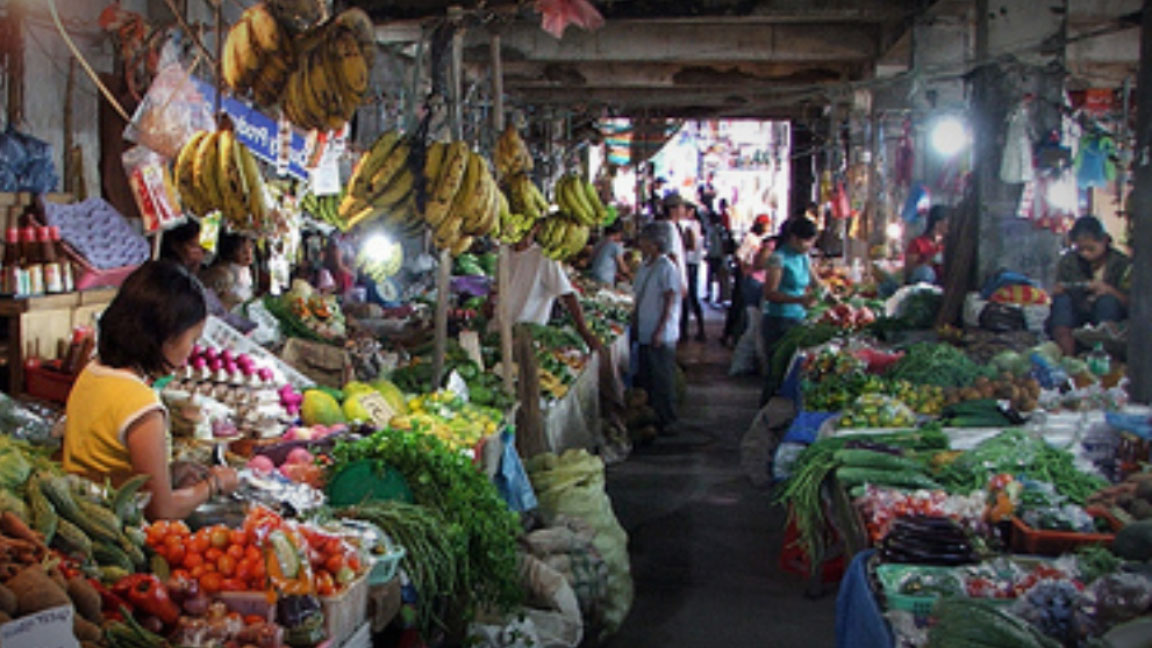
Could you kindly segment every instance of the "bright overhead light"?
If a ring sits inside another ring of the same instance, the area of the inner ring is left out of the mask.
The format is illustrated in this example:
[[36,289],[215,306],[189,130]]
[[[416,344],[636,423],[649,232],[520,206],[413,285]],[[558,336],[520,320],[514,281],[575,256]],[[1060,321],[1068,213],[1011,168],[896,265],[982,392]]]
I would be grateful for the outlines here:
[[944,116],[935,121],[930,134],[930,141],[934,150],[942,156],[950,157],[965,149],[970,144],[970,136],[964,123],[955,116]]
[[903,234],[903,225],[897,221],[892,221],[886,227],[886,234],[889,239],[898,240],[902,238]]
[[396,244],[391,238],[383,234],[374,234],[366,239],[362,245],[362,251],[365,257],[374,262],[384,262],[390,259],[396,252]]

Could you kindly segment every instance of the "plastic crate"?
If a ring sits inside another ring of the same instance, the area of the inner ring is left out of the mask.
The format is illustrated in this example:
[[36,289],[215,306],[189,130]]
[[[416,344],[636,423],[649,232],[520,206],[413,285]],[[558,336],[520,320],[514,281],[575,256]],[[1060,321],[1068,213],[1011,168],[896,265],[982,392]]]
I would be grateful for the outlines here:
[[45,366],[25,367],[24,373],[25,391],[28,395],[42,400],[60,403],[66,403],[76,376],[55,370]]
[[395,578],[400,562],[406,555],[406,548],[388,541],[388,547],[389,551],[382,555],[373,555],[374,560],[372,568],[368,576],[369,584],[373,586],[387,584]]
[[339,646],[354,634],[367,620],[369,584],[368,575],[364,574],[354,581],[342,592],[333,596],[320,597],[324,616],[328,640],[332,646]]
[[876,567],[876,576],[884,591],[889,609],[912,612],[914,615],[924,617],[930,616],[938,598],[938,594],[916,595],[903,594],[899,590],[901,581],[910,573],[919,573],[924,575],[951,579],[955,582],[958,592],[963,590],[962,583],[951,568],[902,564],[883,564]]
[[1084,533],[1064,531],[1034,529],[1018,517],[1013,515],[1012,522],[1011,547],[1014,552],[1043,555],[1055,556],[1070,552],[1081,546],[1101,544],[1106,547],[1110,546],[1115,536],[1111,533]]

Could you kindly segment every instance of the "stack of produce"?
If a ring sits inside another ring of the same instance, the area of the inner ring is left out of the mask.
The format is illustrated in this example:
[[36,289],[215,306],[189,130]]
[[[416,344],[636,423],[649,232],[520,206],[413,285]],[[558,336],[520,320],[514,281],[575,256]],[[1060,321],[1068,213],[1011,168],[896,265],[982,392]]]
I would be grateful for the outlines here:
[[906,405],[898,399],[880,394],[872,393],[865,393],[857,398],[839,421],[839,426],[844,428],[857,427],[885,428],[890,427],[907,427],[915,424],[916,418],[914,412]]
[[468,403],[450,391],[442,390],[413,398],[409,403],[409,413],[394,417],[389,424],[392,428],[431,435],[439,439],[447,446],[454,449],[472,449],[483,438],[497,433],[504,416],[498,411]]
[[918,516],[905,516],[896,519],[880,544],[881,555],[886,562],[934,565],[957,565],[975,562],[976,558],[971,540],[964,530],[948,517]]
[[349,9],[336,16],[332,21],[313,30],[302,39],[296,66],[283,87],[282,105],[285,116],[294,124],[306,130],[337,130],[351,119],[367,94],[370,68],[374,58],[374,28],[371,19],[360,9]]
[[229,31],[224,45],[223,56],[223,74],[225,83],[237,94],[241,95],[250,91],[258,104],[268,107],[276,103],[288,80],[289,75],[295,65],[295,50],[293,40],[265,3],[258,3],[247,9]]
[[503,176],[502,183],[508,197],[509,207],[507,213],[502,213],[498,231],[500,240],[510,244],[519,242],[531,229],[536,222],[547,215],[550,207],[548,200],[541,191],[524,172]]
[[[501,410],[508,408],[514,403],[514,397],[507,392],[500,377],[497,372],[482,370],[457,343],[453,342],[448,345],[445,356],[444,373],[444,381],[454,372],[464,380],[468,388],[470,401],[476,404]],[[409,364],[398,367],[391,373],[390,378],[402,392],[413,394],[421,394],[429,391],[432,380],[432,364],[429,350],[427,354],[414,354]]]
[[964,402],[990,399],[1007,400],[1014,409],[1020,412],[1029,412],[1037,409],[1042,387],[1034,377],[1016,377],[1009,374],[1004,374],[998,378],[992,379],[986,376],[978,376],[969,387],[954,387],[946,390],[945,404],[950,406]]
[[287,334],[324,342],[339,342],[346,336],[345,317],[335,295],[325,295],[317,292],[308,284],[301,280],[295,280],[289,292],[279,296],[265,296],[264,303],[270,312],[277,317]]
[[885,376],[895,380],[903,380],[915,384],[928,384],[948,388],[971,386],[978,377],[989,377],[990,371],[976,364],[962,351],[948,344],[938,343],[918,343],[909,348],[902,359],[896,363]]
[[235,352],[231,349],[197,345],[193,346],[187,362],[164,388],[166,392],[182,392],[209,397],[232,408],[235,414],[234,418],[237,423],[247,423],[252,429],[261,423],[294,418],[299,410],[300,396],[291,385],[270,366],[262,366],[248,354]]
[[555,192],[560,210],[564,213],[574,217],[580,223],[589,228],[600,226],[608,219],[608,213],[593,185],[578,174],[566,174],[556,183]]
[[812,319],[818,323],[832,325],[845,330],[855,330],[864,328],[874,323],[876,319],[874,312],[869,306],[865,305],[855,307],[847,303],[840,303],[824,309],[813,309]]
[[386,428],[360,442],[338,444],[333,452],[335,462],[330,469],[334,475],[350,464],[363,460],[382,462],[402,475],[410,487],[418,511],[396,509],[396,505],[363,505],[340,512],[344,515],[369,520],[403,543],[408,552],[401,564],[411,577],[420,595],[420,625],[427,630],[440,623],[472,618],[480,610],[508,611],[522,600],[516,557],[516,541],[520,526],[517,516],[509,510],[491,481],[473,465],[471,459],[431,435]]
[[986,501],[984,493],[978,492],[971,495],[954,495],[942,490],[919,489],[911,492],[871,485],[867,485],[862,494],[854,500],[854,504],[861,513],[871,540],[878,544],[889,531],[894,520],[906,516],[946,517],[959,523],[963,528],[975,531],[982,528],[985,515]]
[[237,231],[255,232],[264,230],[270,215],[266,202],[264,184],[257,162],[247,147],[240,143],[229,127],[214,132],[198,131],[183,146],[176,160],[173,175],[185,209],[201,217],[213,211],[220,211],[231,228]]
[[552,259],[560,261],[567,260],[582,251],[587,243],[590,233],[590,228],[575,218],[562,213],[557,213],[544,219],[536,233],[536,241],[541,247],[545,255]]
[[382,134],[358,160],[339,204],[334,222],[337,226],[346,231],[362,223],[382,217],[385,225],[409,233],[418,231],[421,221],[416,202],[415,184],[416,174],[411,167],[411,143],[397,131],[389,131]]
[[300,200],[300,208],[317,220],[335,227],[339,227],[341,223],[338,208],[346,193],[342,190],[340,194],[318,195],[310,192],[305,194]]

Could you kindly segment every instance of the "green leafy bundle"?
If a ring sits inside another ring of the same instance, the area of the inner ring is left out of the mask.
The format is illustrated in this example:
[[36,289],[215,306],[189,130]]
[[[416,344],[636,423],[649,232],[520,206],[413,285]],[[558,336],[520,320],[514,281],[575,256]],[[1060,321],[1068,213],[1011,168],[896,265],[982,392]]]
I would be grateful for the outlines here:
[[885,376],[894,380],[904,380],[913,384],[929,384],[944,387],[965,387],[970,385],[981,376],[989,377],[993,375],[991,371],[975,363],[960,349],[945,343],[925,343],[913,344],[906,352],[905,356],[893,366]]
[[519,604],[523,595],[519,583],[516,550],[519,522],[500,497],[495,487],[467,456],[449,448],[437,438],[417,432],[384,429],[363,440],[338,444],[334,450],[334,462],[330,469],[334,474],[351,462],[366,459],[386,465],[400,472],[407,481],[415,502],[438,513],[447,525],[442,531],[451,545],[457,572],[447,591],[420,593],[453,602],[462,600],[466,616],[479,609],[494,608],[507,611]]

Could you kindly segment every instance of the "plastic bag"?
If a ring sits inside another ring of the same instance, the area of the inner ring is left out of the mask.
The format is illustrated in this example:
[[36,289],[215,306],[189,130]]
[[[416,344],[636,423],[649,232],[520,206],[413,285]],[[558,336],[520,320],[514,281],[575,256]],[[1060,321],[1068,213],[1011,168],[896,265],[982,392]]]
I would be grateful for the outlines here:
[[183,216],[170,173],[163,157],[146,147],[137,146],[125,152],[122,157],[122,162],[141,216],[145,232],[152,232],[174,226],[183,220]]
[[748,307],[746,316],[748,324],[738,341],[734,350],[729,370],[729,376],[748,375],[756,374],[763,363],[763,340],[760,332],[762,319],[759,308]]
[[54,191],[58,185],[59,179],[54,166],[51,147],[48,143],[17,131],[10,125],[0,137],[0,191],[14,192],[23,191],[42,193]]
[[214,131],[217,127],[212,117],[212,107],[199,92],[191,78],[181,65],[173,63],[160,70],[124,132],[124,138],[147,147],[170,159],[175,159],[184,143],[198,130]]
[[528,460],[527,468],[543,512],[550,517],[561,514],[581,519],[596,531],[593,543],[609,568],[608,595],[605,602],[603,634],[615,632],[626,617],[632,604],[634,593],[627,546],[628,536],[615,517],[609,497],[605,491],[604,465],[601,459],[583,449],[567,451],[558,457],[552,453],[544,453]]
[[493,478],[498,491],[511,510],[519,512],[531,510],[537,507],[538,502],[515,446],[515,436],[508,428],[501,433],[502,448],[498,472]]

